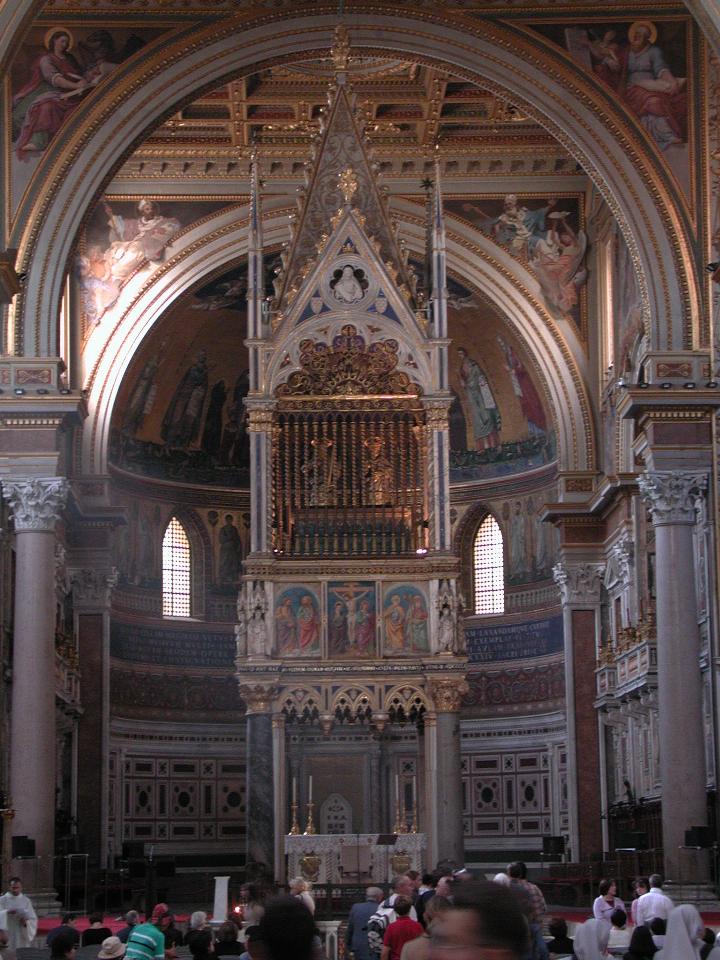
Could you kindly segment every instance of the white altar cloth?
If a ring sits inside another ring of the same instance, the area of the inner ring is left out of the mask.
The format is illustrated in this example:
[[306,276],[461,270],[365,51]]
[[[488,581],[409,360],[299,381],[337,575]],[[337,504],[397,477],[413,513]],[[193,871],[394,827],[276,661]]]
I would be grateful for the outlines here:
[[[288,835],[285,839],[285,852],[288,858],[288,877],[302,876],[314,883],[347,883],[388,882],[396,875],[411,869],[423,872],[423,852],[426,847],[426,834],[398,834],[394,845],[378,845],[378,834],[344,834]],[[367,876],[358,877],[356,863],[367,868]]]

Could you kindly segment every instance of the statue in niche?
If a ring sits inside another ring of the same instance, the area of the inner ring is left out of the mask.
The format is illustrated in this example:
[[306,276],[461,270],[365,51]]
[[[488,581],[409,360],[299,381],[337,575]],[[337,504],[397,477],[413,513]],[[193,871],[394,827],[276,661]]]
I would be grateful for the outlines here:
[[394,485],[394,480],[392,463],[385,454],[383,437],[374,436],[367,439],[363,442],[369,456],[369,460],[364,471],[367,501],[370,505],[379,506],[391,505],[393,501]]
[[436,603],[438,612],[438,653],[460,653],[459,633],[457,619],[458,615],[458,602],[453,583],[449,580],[441,580]]
[[327,438],[316,438],[311,441],[312,452],[310,459],[301,469],[306,481],[307,493],[307,502],[309,506],[334,506],[337,502],[338,483],[342,474],[333,441]]
[[330,286],[335,299],[342,304],[353,304],[362,300],[369,284],[362,269],[354,269],[350,264],[334,271]]
[[251,613],[247,631],[248,657],[266,657],[268,635],[266,617],[268,606],[264,585],[260,581],[256,581],[253,587],[251,597]]
[[237,603],[237,621],[234,630],[236,641],[236,660],[244,659],[247,655],[247,634],[246,605],[244,585],[239,592]]

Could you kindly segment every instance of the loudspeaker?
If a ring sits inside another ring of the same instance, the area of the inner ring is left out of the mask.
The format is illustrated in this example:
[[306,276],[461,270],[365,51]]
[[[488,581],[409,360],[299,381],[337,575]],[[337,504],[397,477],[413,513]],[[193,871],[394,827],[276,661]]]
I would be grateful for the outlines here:
[[547,857],[561,857],[564,855],[565,847],[565,840],[563,836],[543,836],[543,855]]
[[615,849],[630,849],[639,851],[648,849],[648,842],[647,833],[642,831],[630,831],[624,833],[618,834]]
[[143,841],[124,841],[122,845],[122,859],[142,859],[144,856],[144,851],[145,845]]
[[711,828],[707,826],[694,826],[685,831],[685,835],[684,842],[686,847],[695,847],[705,849],[712,847],[714,840]]
[[35,857],[36,851],[35,839],[27,836],[21,835],[12,837],[11,854],[11,859],[22,858]]

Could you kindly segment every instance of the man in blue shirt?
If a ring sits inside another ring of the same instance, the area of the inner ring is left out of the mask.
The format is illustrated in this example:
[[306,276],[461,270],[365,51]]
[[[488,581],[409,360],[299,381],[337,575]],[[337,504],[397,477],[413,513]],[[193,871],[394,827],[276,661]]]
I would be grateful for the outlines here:
[[366,888],[366,898],[364,902],[354,904],[351,909],[348,921],[346,935],[346,949],[351,952],[355,960],[370,960],[370,953],[367,935],[367,924],[370,918],[376,911],[379,903],[383,900],[384,894],[380,888],[373,886]]

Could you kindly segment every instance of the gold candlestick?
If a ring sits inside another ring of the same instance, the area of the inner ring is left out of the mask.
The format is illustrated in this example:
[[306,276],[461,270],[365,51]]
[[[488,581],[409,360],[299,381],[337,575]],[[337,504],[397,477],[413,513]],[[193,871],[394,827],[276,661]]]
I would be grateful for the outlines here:
[[299,824],[297,818],[298,805],[296,801],[291,803],[292,822],[291,829],[288,835],[299,835],[300,831]]
[[311,800],[307,804],[307,821],[306,828],[303,835],[315,835],[316,831],[313,821],[313,812],[314,804]]
[[418,830],[417,813],[417,807],[415,804],[412,809],[412,822],[410,832],[413,834],[417,834]]

